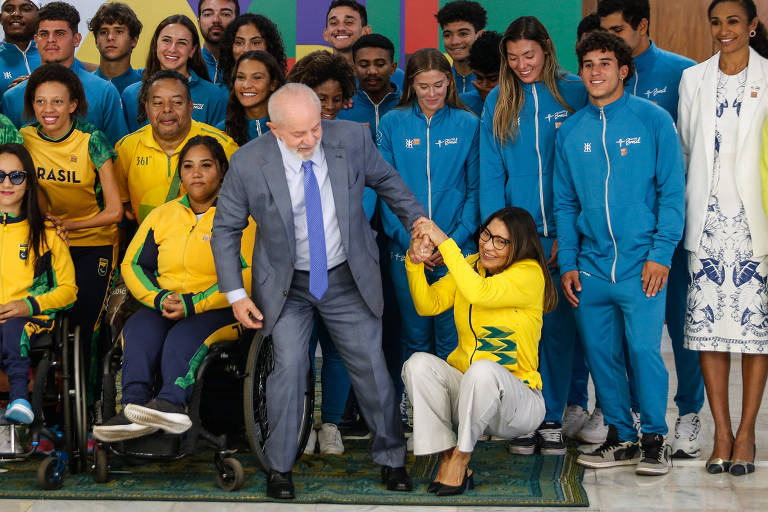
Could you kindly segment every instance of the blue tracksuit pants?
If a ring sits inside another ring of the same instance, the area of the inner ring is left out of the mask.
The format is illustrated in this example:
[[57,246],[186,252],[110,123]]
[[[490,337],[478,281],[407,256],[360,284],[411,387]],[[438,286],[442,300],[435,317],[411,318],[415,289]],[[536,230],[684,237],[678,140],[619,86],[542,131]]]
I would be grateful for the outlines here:
[[9,402],[18,399],[28,399],[28,391],[30,360],[28,354],[29,342],[34,334],[42,329],[47,330],[53,325],[51,321],[41,321],[27,317],[14,317],[0,324],[0,368],[7,376],[9,383]]
[[309,354],[311,355],[313,364],[318,340],[321,346],[322,354],[321,386],[322,392],[321,415],[321,423],[333,423],[338,425],[345,408],[351,385],[347,372],[340,355],[336,349],[324,324],[321,319],[317,317],[309,345]]
[[[435,317],[423,317],[418,315],[414,306],[408,284],[404,260],[406,256],[400,248],[390,243],[390,271],[401,318],[401,348],[402,362],[406,361],[415,352],[427,352],[435,355],[445,360],[458,344],[458,337],[453,316],[453,307]],[[447,268],[443,265],[425,273],[428,283],[432,284],[447,274]]]
[[192,393],[197,368],[213,342],[238,339],[241,326],[234,317],[231,308],[217,309],[208,311],[175,321],[164,318],[159,311],[143,307],[128,319],[123,329],[122,403],[143,405],[153,398],[153,387],[158,369],[162,377],[162,387],[156,397],[180,405],[186,405]]
[[[678,386],[674,399],[679,411],[679,416],[700,411],[704,401],[704,386],[697,352],[684,348],[684,329],[687,300],[688,276],[686,251],[679,245],[674,252],[667,286],[666,313],[667,328],[672,342]],[[588,372],[583,352],[579,346],[574,356],[573,377],[568,403],[580,405],[586,410],[588,393],[587,387],[588,379]],[[639,409],[633,379],[630,383],[633,410]],[[628,374],[632,375],[631,363],[627,367]]]
[[[570,388],[575,345],[579,344],[574,318],[573,309],[564,297],[560,285],[560,276],[558,270],[550,268],[550,273],[558,291],[559,299],[557,308],[553,311],[544,315],[539,350],[539,369],[542,379],[542,390],[545,402],[546,412],[544,420],[561,423]],[[554,238],[541,238],[545,256],[549,256],[554,242]]]
[[582,289],[579,295],[580,304],[574,311],[576,322],[584,347],[588,363],[607,424],[616,426],[621,441],[635,441],[637,437],[630,412],[630,394],[625,362],[623,337],[627,340],[627,356],[632,367],[641,370],[635,372],[636,392],[640,408],[642,432],[666,435],[667,427],[665,418],[668,388],[668,376],[660,351],[666,301],[666,288],[654,297],[646,298],[639,276],[615,283],[581,272],[580,277]]

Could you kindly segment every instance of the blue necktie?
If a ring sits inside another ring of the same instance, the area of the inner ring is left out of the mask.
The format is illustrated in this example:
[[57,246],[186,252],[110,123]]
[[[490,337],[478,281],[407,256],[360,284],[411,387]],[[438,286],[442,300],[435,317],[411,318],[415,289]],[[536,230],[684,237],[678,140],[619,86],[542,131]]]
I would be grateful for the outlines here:
[[328,287],[327,259],[323,217],[320,191],[318,183],[314,173],[311,161],[304,161],[301,166],[304,173],[304,184],[306,215],[310,258],[310,282],[309,289],[311,294],[318,299],[322,298]]

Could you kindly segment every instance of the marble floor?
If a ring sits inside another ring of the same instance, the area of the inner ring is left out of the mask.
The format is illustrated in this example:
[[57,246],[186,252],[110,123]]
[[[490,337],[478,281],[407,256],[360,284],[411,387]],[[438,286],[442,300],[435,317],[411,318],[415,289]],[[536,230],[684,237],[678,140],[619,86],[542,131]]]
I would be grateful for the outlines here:
[[[640,512],[645,511],[763,511],[768,509],[768,461],[759,463],[756,473],[738,478],[727,475],[708,475],[704,469],[704,462],[711,449],[713,429],[711,416],[706,403],[701,413],[702,425],[703,453],[701,460],[674,461],[674,466],[668,475],[660,477],[640,477],[634,474],[634,468],[628,467],[585,471],[584,484],[589,496],[590,506],[588,510]],[[494,511],[498,510],[519,511],[540,510],[531,508],[413,507],[407,507],[275,504],[256,504],[140,502],[141,512],[236,512],[254,511],[283,512],[295,511],[342,512],[373,512],[422,510],[426,512],[468,512],[473,510]],[[84,511],[135,512],[138,507],[136,502],[101,501],[0,500],[0,512]],[[735,427],[738,423],[740,411],[741,381],[740,359],[734,355],[730,387],[732,418]],[[664,358],[670,371],[670,395],[667,417],[668,424],[672,430],[678,413],[672,400],[676,384],[671,347],[665,335]],[[768,447],[768,403],[762,407],[758,420],[758,461],[761,457],[760,447]],[[556,510],[582,511],[586,508],[563,508]]]

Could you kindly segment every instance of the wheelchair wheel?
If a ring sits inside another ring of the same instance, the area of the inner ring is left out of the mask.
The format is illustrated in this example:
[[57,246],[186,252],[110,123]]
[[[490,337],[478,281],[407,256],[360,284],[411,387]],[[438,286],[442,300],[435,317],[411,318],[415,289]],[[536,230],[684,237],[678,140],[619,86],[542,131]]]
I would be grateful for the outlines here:
[[[251,343],[247,360],[246,371],[246,377],[244,383],[244,408],[246,429],[251,450],[256,456],[260,467],[265,473],[270,469],[265,454],[265,444],[270,434],[266,405],[267,379],[274,367],[274,355],[271,337],[264,338],[260,333],[256,333]],[[305,447],[313,424],[314,404],[314,373],[310,363],[307,379],[307,383],[301,420],[299,427],[297,452],[295,458],[299,459]]]
[[106,447],[95,450],[94,459],[94,481],[97,483],[105,483],[109,481],[109,459]]
[[62,354],[64,381],[63,386],[64,396],[63,403],[65,427],[65,445],[71,461],[71,469],[73,473],[78,473],[87,469],[87,435],[88,429],[86,395],[86,376],[85,369],[86,365],[83,360],[83,349],[81,345],[80,328],[76,327],[71,334],[68,329],[68,321],[64,320],[62,327],[63,331],[62,340]]
[[37,482],[41,489],[48,490],[55,490],[59,489],[63,486],[64,474],[64,466],[59,467],[59,462],[58,458],[52,457],[46,457],[38,467],[37,474]]
[[228,457],[222,460],[217,466],[218,471],[216,479],[217,480],[217,484],[221,489],[229,492],[239,490],[243,485],[245,477],[242,465],[236,458]]

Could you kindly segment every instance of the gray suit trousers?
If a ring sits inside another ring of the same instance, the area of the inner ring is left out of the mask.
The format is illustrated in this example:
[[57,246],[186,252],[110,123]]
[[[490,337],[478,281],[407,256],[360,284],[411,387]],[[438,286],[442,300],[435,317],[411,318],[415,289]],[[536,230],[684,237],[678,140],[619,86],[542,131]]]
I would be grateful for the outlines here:
[[274,369],[267,381],[267,411],[271,432],[266,444],[266,453],[271,469],[285,473],[292,469],[297,448],[298,431],[306,385],[306,375],[309,368],[308,343],[314,323],[315,311],[320,315],[345,365],[363,414],[374,437],[372,448],[372,459],[379,464],[397,467],[405,464],[405,443],[392,381],[387,369],[381,343],[381,319],[371,312],[359,292],[346,262],[329,271],[327,291],[320,301],[309,293],[309,272],[295,271],[287,299],[272,331],[275,359]]

